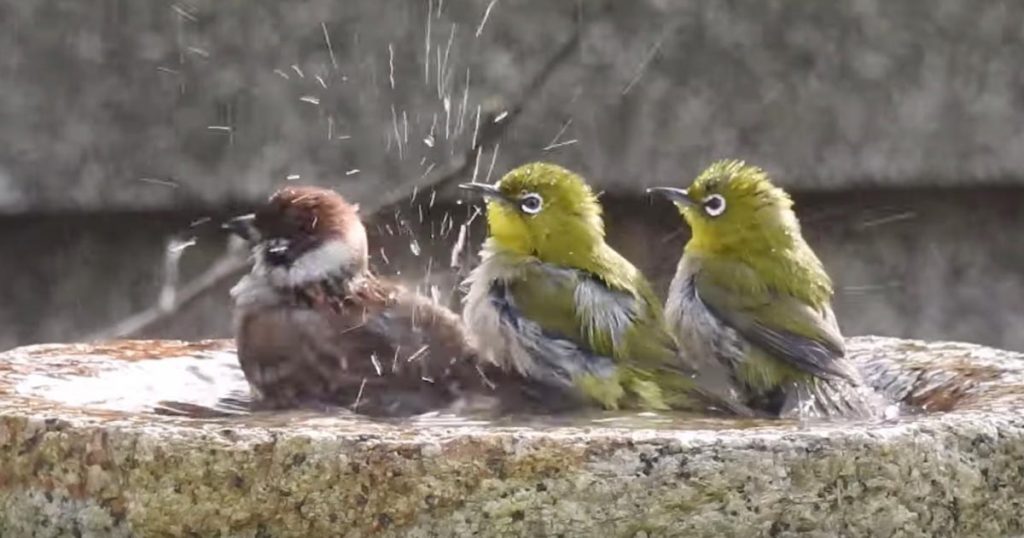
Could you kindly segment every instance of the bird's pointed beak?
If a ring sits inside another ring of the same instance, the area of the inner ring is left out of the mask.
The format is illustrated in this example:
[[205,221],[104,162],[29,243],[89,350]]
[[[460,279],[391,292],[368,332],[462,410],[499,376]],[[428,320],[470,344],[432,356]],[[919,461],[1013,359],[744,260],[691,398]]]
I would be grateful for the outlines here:
[[656,194],[664,197],[678,204],[687,205],[695,205],[687,190],[683,189],[668,187],[652,187],[645,190],[649,194]]
[[498,201],[507,202],[508,200],[498,187],[494,185],[483,183],[465,183],[459,185],[459,188],[480,194],[486,199],[492,199]]
[[251,213],[232,218],[222,224],[223,228],[249,242],[255,242],[258,238],[258,234],[255,225],[255,215]]

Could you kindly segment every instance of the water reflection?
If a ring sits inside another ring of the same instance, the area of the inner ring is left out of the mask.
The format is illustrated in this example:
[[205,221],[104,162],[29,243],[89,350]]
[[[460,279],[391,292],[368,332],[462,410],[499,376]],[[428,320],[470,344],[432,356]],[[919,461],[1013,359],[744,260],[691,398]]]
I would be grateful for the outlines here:
[[11,361],[8,377],[16,394],[41,405],[75,409],[94,415],[122,414],[196,423],[214,423],[228,428],[241,426],[270,428],[289,426],[328,428],[333,432],[367,433],[400,427],[404,430],[458,430],[479,429],[539,432],[572,429],[581,432],[597,430],[659,430],[670,431],[744,429],[763,427],[798,430],[813,425],[826,425],[828,421],[799,422],[720,418],[676,412],[589,412],[544,416],[435,413],[400,419],[380,419],[356,415],[344,408],[288,411],[253,411],[249,391],[230,341],[217,343],[177,344],[129,342],[94,347],[80,346],[39,347]]

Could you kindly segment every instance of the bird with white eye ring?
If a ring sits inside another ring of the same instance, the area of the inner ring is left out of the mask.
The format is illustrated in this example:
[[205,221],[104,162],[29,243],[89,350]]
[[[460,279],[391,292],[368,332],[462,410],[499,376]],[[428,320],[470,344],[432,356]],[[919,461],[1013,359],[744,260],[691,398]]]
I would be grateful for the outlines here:
[[876,417],[885,411],[884,399],[863,381],[861,373],[845,354],[845,342],[832,308],[833,284],[821,261],[803,237],[790,195],[774,184],[764,170],[737,160],[721,160],[706,168],[687,188],[655,187],[648,189],[672,201],[691,231],[670,287],[665,307],[666,318],[683,348],[692,355],[711,358],[709,369],[726,369],[742,388],[744,400],[755,408],[782,417]]
[[524,213],[532,215],[539,213],[543,207],[543,200],[542,196],[536,193],[528,193],[520,198],[520,208]]
[[495,184],[467,183],[459,187],[482,195],[486,199],[488,236],[480,253],[481,261],[464,283],[468,288],[463,315],[472,337],[487,359],[510,371],[524,373],[542,386],[559,387],[607,409],[671,409],[718,412],[743,416],[755,414],[734,396],[739,390],[729,378],[695,370],[692,357],[680,353],[676,341],[666,329],[661,307],[643,274],[606,243],[601,205],[583,177],[555,164],[531,162],[507,173]]

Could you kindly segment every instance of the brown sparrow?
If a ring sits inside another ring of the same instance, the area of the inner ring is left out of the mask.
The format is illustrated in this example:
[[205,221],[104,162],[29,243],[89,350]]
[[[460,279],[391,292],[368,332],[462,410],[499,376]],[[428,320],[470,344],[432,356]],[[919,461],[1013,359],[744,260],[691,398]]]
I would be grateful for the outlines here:
[[254,213],[233,219],[224,225],[252,244],[253,268],[231,289],[235,310],[235,333],[240,364],[260,409],[345,407],[359,413],[381,416],[402,416],[440,410],[541,411],[563,410],[577,405],[574,397],[528,380],[477,358],[458,315],[397,283],[377,276],[368,268],[367,235],[356,206],[333,191],[317,187],[291,186],[281,189]]

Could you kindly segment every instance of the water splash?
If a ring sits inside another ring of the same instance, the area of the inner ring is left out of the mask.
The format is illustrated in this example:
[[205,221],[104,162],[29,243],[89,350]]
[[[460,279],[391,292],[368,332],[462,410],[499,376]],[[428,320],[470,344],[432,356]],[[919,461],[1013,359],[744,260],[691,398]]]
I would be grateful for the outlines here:
[[490,15],[492,10],[496,5],[498,0],[491,0],[487,6],[484,12],[483,16],[474,36],[479,38],[483,31],[485,25]]

